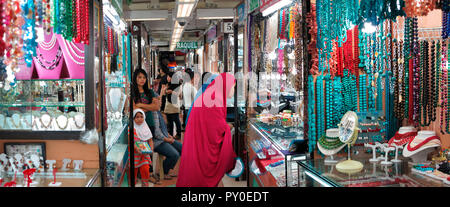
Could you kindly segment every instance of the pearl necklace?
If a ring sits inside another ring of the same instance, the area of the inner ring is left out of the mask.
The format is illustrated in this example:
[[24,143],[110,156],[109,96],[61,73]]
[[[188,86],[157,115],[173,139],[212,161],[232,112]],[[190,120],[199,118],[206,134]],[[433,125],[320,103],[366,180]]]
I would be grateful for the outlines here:
[[38,43],[41,48],[47,51],[53,49],[56,44],[57,40],[56,36],[57,35],[53,34],[51,40],[48,42],[43,41]]
[[[22,126],[21,121],[20,123],[21,115],[19,114],[13,114],[11,118],[11,121],[13,125],[15,128],[16,129],[20,129]],[[19,121],[18,125],[16,122],[16,118],[18,116]]]
[[[52,118],[48,113],[46,113],[40,116],[42,117],[39,118],[40,124],[41,122],[41,127],[47,129],[49,128],[53,120],[53,116]],[[50,119],[47,125],[45,125],[42,119],[45,115],[49,117]]]
[[[69,122],[67,117],[63,115],[61,115],[56,118],[56,123],[59,129],[64,130],[67,128]],[[65,120],[65,125],[62,127],[60,126],[59,121],[60,117],[61,117],[65,118],[66,122]]]
[[[84,116],[83,114],[78,114],[78,115],[75,115],[73,118],[75,126],[79,129],[83,128],[85,121]],[[80,117],[81,115],[82,117],[83,117],[82,122],[79,126],[77,123],[77,117]],[[78,116],[79,115],[80,115],[80,116]]]
[[[71,48],[75,48],[77,52],[84,54],[85,53],[84,49],[81,49],[77,47],[75,43],[71,42],[68,43],[73,47]],[[83,58],[84,60],[84,57]]]
[[[69,48],[71,49],[68,49],[69,47],[66,42],[66,40],[63,40],[63,44],[65,45],[67,52],[72,61],[76,63],[78,65],[84,65],[84,57],[80,56],[75,52],[73,51],[71,47]],[[81,62],[76,60],[75,59],[72,55],[72,53],[74,53],[76,57],[82,60]]]

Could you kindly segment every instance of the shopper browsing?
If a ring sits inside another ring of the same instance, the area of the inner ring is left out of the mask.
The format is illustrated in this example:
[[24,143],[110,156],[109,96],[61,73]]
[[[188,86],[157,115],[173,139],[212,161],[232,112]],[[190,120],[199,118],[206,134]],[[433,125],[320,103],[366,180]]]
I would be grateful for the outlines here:
[[[150,165],[151,163],[150,154],[144,152],[149,149],[144,148],[145,144],[149,144],[147,145],[150,146],[150,149],[153,149],[152,133],[150,129],[145,121],[145,112],[141,109],[136,109],[133,111],[134,129],[134,143],[135,141],[134,150],[134,158],[135,176],[135,180],[137,180],[137,175],[139,171],[141,176],[142,186],[147,187],[149,186],[150,172]],[[156,182],[154,179],[152,182]]]
[[165,93],[167,99],[165,104],[164,113],[166,114],[167,120],[168,131],[171,136],[173,136],[174,124],[175,122],[176,128],[176,134],[175,138],[178,140],[182,139],[181,138],[181,132],[180,111],[180,104],[179,97],[181,93],[175,89],[179,89],[180,84],[176,84],[172,83],[172,78],[174,74],[173,72],[168,72],[167,77],[169,84],[167,88],[164,93]]
[[167,131],[167,127],[163,119],[162,114],[158,111],[154,111],[153,115],[155,126],[154,147],[154,151],[159,153],[160,155],[164,155],[166,158],[163,163],[164,179],[170,180],[172,176],[173,177],[177,176],[175,174],[169,175],[169,171],[174,168],[181,154],[182,148],[182,144],[174,139]]
[[183,84],[182,93],[184,109],[183,116],[183,126],[185,129],[187,122],[187,115],[195,98],[197,91],[193,84],[194,82],[194,72],[191,70],[187,70],[187,72],[186,72],[189,76],[190,77],[190,81]]
[[177,187],[214,187],[218,186],[225,173],[230,172],[234,168],[236,155],[233,149],[230,128],[226,121],[226,100],[234,94],[235,79],[232,74],[223,73],[212,81],[212,82],[194,103],[189,116],[189,122],[186,128],[183,144],[183,153],[180,158],[179,175],[177,182]]

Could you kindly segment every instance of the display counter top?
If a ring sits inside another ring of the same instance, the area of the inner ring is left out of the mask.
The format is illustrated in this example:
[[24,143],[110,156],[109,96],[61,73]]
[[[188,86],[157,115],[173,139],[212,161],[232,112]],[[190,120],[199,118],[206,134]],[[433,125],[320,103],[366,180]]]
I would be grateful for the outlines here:
[[[64,171],[56,171],[56,182],[61,182],[61,185],[57,187],[87,187],[92,185],[92,180],[97,173],[99,169],[83,169],[77,172],[72,170]],[[34,175],[33,184],[31,184],[31,187],[52,187],[48,185],[55,180],[54,179],[52,172],[46,171],[42,173],[37,173]],[[18,173],[16,176],[16,187],[27,187],[24,181],[24,177],[22,173]],[[3,183],[9,182],[14,179],[14,173],[3,173]]]
[[[271,124],[267,124],[262,122],[260,122],[255,119],[250,119],[251,128],[257,132],[264,137],[268,138],[275,148],[275,149],[281,153],[285,156],[287,155],[296,154],[289,151],[291,146],[295,143],[300,144],[305,142],[303,135],[303,128],[299,127],[288,127]],[[263,140],[260,144],[253,143],[249,143],[257,154],[261,149],[270,147],[270,143],[266,143]]]
[[[301,169],[310,179],[305,181],[306,186],[311,186],[342,187],[450,187],[450,185],[444,184],[443,182],[418,173],[416,173],[411,170],[412,166],[407,160],[400,163],[394,163],[391,165],[381,165],[380,162],[374,163],[369,162],[368,159],[362,159],[354,158],[354,159],[363,163],[364,167],[362,171],[352,174],[343,173],[336,170],[336,163],[332,164],[325,163],[323,159],[297,161]],[[341,157],[334,159],[338,160],[345,160],[346,158]]]

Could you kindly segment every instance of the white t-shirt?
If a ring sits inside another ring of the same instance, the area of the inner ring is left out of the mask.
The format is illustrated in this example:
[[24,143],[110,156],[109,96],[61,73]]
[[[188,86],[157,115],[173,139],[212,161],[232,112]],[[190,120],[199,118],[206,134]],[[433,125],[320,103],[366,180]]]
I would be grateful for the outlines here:
[[186,109],[190,108],[191,107],[193,102],[195,98],[195,96],[197,92],[196,88],[189,82],[184,84],[183,83],[182,93],[183,99],[183,103]]

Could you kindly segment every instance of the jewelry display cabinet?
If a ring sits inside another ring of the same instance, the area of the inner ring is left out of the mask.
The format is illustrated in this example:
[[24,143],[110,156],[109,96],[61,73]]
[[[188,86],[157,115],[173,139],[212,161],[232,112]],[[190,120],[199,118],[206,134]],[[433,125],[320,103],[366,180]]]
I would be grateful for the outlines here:
[[[339,172],[336,168],[335,164],[325,163],[323,159],[319,159],[298,161],[299,170],[298,181],[301,187],[450,187],[450,185],[446,184],[442,181],[430,178],[421,174],[413,172],[413,167],[407,160],[389,165],[384,165],[379,162],[377,163],[371,162],[366,158],[356,158],[356,160],[362,162],[364,167],[362,171],[351,174]],[[342,157],[341,159],[346,159]]]
[[[43,41],[37,43],[37,56],[33,57],[31,67],[27,67],[24,62],[19,66],[20,70],[16,72],[14,84],[0,89],[0,139],[28,139],[51,140],[76,140],[80,138],[81,133],[94,127],[94,87],[94,58],[88,58],[93,56],[94,44],[77,43],[64,39],[62,35],[53,33],[51,29],[44,31]],[[93,22],[91,16],[89,22]]]

